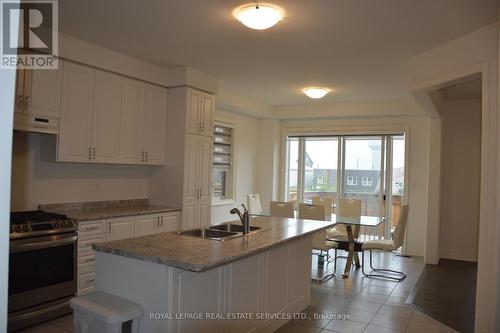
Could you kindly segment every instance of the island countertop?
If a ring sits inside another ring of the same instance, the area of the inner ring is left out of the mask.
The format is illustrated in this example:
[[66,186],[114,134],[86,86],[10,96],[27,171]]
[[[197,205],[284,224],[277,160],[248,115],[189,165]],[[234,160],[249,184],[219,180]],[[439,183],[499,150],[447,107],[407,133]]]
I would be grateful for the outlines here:
[[[164,233],[94,244],[93,245],[94,250],[169,266],[194,272],[201,272],[236,261],[255,254],[263,252],[293,240],[333,226],[333,222],[270,217],[252,217],[251,225],[263,228],[258,232],[240,237],[221,241],[179,235],[175,233]],[[232,223],[241,223],[237,221]]]

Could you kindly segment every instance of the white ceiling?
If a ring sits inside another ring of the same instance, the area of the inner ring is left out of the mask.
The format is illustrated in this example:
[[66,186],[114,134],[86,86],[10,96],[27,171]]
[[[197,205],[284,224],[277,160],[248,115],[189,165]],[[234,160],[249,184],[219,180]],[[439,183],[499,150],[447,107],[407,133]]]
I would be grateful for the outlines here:
[[457,37],[497,21],[497,0],[271,0],[286,10],[286,18],[270,30],[258,31],[247,29],[232,17],[231,10],[247,1],[228,0],[65,0],[59,2],[61,15],[60,26],[63,33],[166,67],[189,66],[222,79],[224,89],[275,105],[294,105],[314,102],[301,94],[300,88],[309,85],[324,85],[336,90],[320,102],[398,99],[409,98],[407,62],[410,57]]

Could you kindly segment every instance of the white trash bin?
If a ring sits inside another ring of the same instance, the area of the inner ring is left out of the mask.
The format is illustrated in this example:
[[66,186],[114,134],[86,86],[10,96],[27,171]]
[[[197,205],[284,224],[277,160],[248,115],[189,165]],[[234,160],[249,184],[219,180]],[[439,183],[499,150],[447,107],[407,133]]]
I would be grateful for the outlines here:
[[142,316],[144,312],[141,306],[126,299],[102,292],[95,292],[89,294],[71,299],[70,304],[74,314],[75,332],[78,333],[138,333],[138,318]]

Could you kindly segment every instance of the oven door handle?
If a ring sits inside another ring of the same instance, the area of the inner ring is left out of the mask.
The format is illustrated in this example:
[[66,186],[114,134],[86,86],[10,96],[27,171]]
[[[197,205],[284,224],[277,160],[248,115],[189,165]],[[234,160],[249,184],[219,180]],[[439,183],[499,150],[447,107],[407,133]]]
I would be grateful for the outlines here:
[[29,251],[39,249],[51,247],[62,246],[67,244],[76,242],[77,236],[55,240],[36,242],[21,244],[14,245],[10,247],[11,253],[16,253]]

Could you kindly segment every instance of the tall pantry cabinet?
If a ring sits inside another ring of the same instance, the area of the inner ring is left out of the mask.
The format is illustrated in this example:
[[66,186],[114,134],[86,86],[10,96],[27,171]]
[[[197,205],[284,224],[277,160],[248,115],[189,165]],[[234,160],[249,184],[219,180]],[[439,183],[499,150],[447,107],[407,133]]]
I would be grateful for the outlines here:
[[214,96],[210,94],[188,87],[169,88],[168,95],[167,131],[165,167],[157,170],[151,175],[149,187],[149,198],[152,203],[183,207],[182,218],[182,229],[186,229],[209,226],[211,218],[211,195],[213,123],[214,111]]

